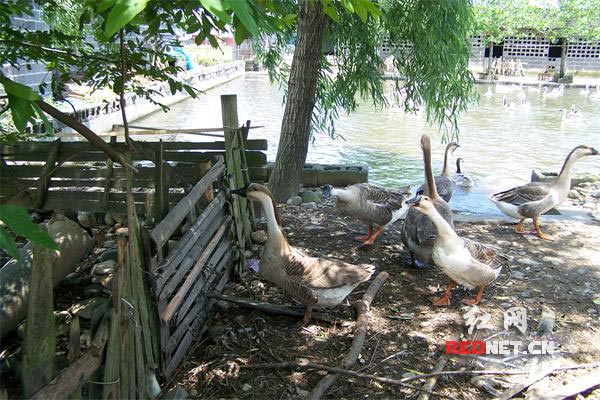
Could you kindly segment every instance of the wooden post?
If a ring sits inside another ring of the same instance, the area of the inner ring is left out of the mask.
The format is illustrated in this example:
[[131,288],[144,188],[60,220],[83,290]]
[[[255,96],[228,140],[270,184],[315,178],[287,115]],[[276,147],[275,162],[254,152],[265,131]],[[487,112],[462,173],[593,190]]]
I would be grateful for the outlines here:
[[24,395],[28,398],[54,378],[54,364],[56,348],[55,321],[53,309],[53,279],[52,275],[54,261],[52,255],[52,251],[40,245],[34,245],[33,252],[30,289],[25,336],[23,345],[22,380],[24,387]]
[[[111,158],[107,158],[106,167],[105,182],[103,200],[103,207],[105,212],[109,212],[109,207],[110,193],[112,186],[113,166],[114,162]],[[117,136],[111,136],[110,141],[110,145],[113,146],[117,143]]]
[[48,190],[51,180],[52,171],[56,165],[60,154],[60,146],[61,142],[60,138],[53,143],[51,148],[49,154],[48,158],[42,170],[41,176],[39,182],[38,191],[34,208],[38,209],[42,209],[46,200]]
[[[243,126],[238,132],[239,140],[240,144],[240,148],[239,152],[241,159],[241,170],[243,178],[244,184],[246,184],[250,182],[248,167],[245,150],[247,141],[246,141],[250,123],[248,119],[245,129]],[[255,215],[254,208],[251,202],[248,202],[248,208],[249,218],[251,226],[252,231],[256,230],[256,220]],[[244,138],[244,131],[246,132]]]
[[[206,161],[198,164],[198,180],[202,178],[212,167],[212,161]],[[212,185],[204,193],[203,197],[200,200],[204,203],[203,206],[207,205],[213,200],[214,196]]]
[[[80,323],[78,315],[74,315],[71,321],[69,329],[68,357],[69,365],[73,365],[81,356],[80,329]],[[69,397],[70,400],[82,400],[82,394],[81,387],[78,387]]]
[[155,158],[155,182],[156,204],[155,220],[158,222],[162,220],[168,213],[169,209],[169,202],[168,193],[169,189],[168,178],[168,169],[165,164],[164,157],[164,145],[161,138],[159,145],[159,147],[156,151]]
[[[237,151],[238,149],[235,142],[236,137],[235,132],[238,128],[237,99],[237,95],[221,95],[222,117],[224,132],[227,172],[229,188],[232,189],[238,188],[244,185],[243,176],[235,171],[241,171],[241,159]],[[234,222],[236,229],[237,244],[240,251],[239,263],[236,270],[238,275],[242,273],[245,267],[246,261],[244,251],[249,240],[250,231],[248,231],[250,227],[249,217],[247,212],[248,204],[247,199],[237,196],[232,196]]]

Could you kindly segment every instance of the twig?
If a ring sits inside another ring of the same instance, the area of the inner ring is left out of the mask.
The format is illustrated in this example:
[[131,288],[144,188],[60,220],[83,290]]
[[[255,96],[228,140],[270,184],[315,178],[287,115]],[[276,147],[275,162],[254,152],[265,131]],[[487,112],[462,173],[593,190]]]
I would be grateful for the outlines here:
[[[209,297],[233,303],[243,307],[255,309],[268,313],[273,314],[300,317],[304,316],[304,312],[294,310],[288,307],[280,306],[264,302],[259,302],[243,298],[215,293],[211,293],[207,295]],[[314,312],[311,316],[314,319],[330,323],[335,323],[337,320],[323,313]]]
[[[337,367],[331,367],[319,364],[307,362],[293,362],[287,362],[268,364],[262,364],[240,365],[240,368],[245,369],[257,369],[261,368],[268,369],[282,369],[286,368],[297,369],[313,369],[322,370],[338,374],[348,375],[363,379],[374,380],[381,382],[405,387],[419,391],[424,391],[424,389],[402,382],[406,379],[415,380],[410,378],[406,378],[399,380],[368,374],[361,373]],[[430,394],[451,399],[453,398],[437,392],[430,392]]]
[[[438,380],[438,376],[434,376],[429,378],[422,387],[425,390],[418,396],[418,400],[429,400],[429,392],[433,390]],[[438,360],[433,369],[433,372],[442,372],[449,359],[449,357],[447,354],[443,353]],[[456,342],[460,339],[460,332],[455,332],[450,335],[448,340]]]
[[[416,380],[429,378],[435,376],[446,375],[450,376],[463,375],[528,375],[529,371],[491,370],[461,370],[443,371],[426,374],[420,374],[415,376],[399,379],[395,379],[369,374],[365,374],[337,367],[332,367],[320,364],[298,361],[288,361],[288,362],[264,364],[259,364],[241,365],[240,368],[255,369],[315,369],[353,376],[358,378],[367,379],[390,384],[399,385]],[[580,364],[552,369],[551,373],[575,369],[591,368],[600,367],[600,362],[595,363]]]
[[[373,281],[363,296],[361,300],[355,303],[354,306],[357,312],[357,319],[354,332],[354,338],[350,350],[343,359],[339,366],[345,369],[352,367],[356,361],[364,344],[365,339],[368,328],[369,318],[369,309],[372,302],[377,293],[388,278],[389,274],[381,271]],[[307,399],[315,400],[320,398],[326,392],[329,387],[333,385],[340,374],[331,374],[322,378],[313,389]]]

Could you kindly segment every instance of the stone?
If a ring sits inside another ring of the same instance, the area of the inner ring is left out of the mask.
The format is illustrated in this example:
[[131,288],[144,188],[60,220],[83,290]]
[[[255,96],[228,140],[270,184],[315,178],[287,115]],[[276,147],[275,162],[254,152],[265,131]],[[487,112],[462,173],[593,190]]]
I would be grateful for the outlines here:
[[106,240],[104,243],[104,247],[109,248],[116,248],[117,246],[117,245],[116,241],[112,240]]
[[511,308],[512,306],[512,304],[510,303],[500,303],[500,306],[505,309]]
[[298,196],[291,196],[286,202],[287,205],[298,206],[302,203],[302,197]]
[[576,190],[573,189],[568,192],[568,198],[571,199],[578,200],[581,198],[581,194]]
[[307,192],[303,192],[300,194],[302,201],[302,203],[312,203],[310,202],[318,203],[322,202],[322,196],[315,192],[311,191],[305,191]]
[[241,387],[242,392],[246,392],[252,389],[253,388],[250,384],[246,383]]
[[541,263],[537,261],[533,260],[529,258],[522,258],[517,260],[518,263],[530,266],[539,266]]
[[262,231],[255,231],[251,233],[251,240],[255,243],[259,244],[263,244],[265,243],[267,239],[267,235]]
[[91,281],[94,283],[98,283],[100,284],[104,287],[108,289],[112,288],[112,281],[114,274],[109,274],[111,275],[106,275],[96,276],[92,277]]
[[304,231],[309,231],[320,230],[324,229],[324,228],[318,225],[317,225],[310,224],[305,226],[301,229]]
[[96,263],[92,269],[92,274],[97,275],[107,275],[113,273],[118,267],[118,263],[114,260],[110,259],[108,260],[97,264]]
[[512,271],[512,277],[516,279],[522,280],[526,277],[525,276],[522,272],[518,271],[514,271],[513,273]]
[[530,296],[530,292],[528,291],[525,291],[521,292],[520,296],[523,298],[529,298]]
[[105,291],[102,290],[104,289],[101,284],[94,283],[84,289],[84,294],[87,296],[96,296],[101,294]]
[[244,256],[248,259],[253,257],[254,255],[254,253],[253,252],[249,250],[245,250],[244,252]]
[[107,249],[100,255],[99,260],[101,262],[112,260],[117,261],[118,259],[118,250],[116,249]]
[[94,309],[103,305],[103,304],[107,304],[108,299],[101,297],[93,297],[95,298],[86,299],[72,305],[70,309],[70,313],[77,315],[81,318],[88,319],[92,319]]
[[595,190],[595,191],[591,193],[591,195],[593,198],[600,199],[600,190]]
[[299,206],[305,209],[316,209],[318,208],[316,203],[314,202],[309,202],[307,203],[303,203]]

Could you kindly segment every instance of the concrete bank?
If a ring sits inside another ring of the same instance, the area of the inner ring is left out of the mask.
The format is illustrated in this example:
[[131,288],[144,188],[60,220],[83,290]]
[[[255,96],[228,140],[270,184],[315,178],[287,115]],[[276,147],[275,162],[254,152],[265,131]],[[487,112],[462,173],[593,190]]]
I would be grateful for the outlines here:
[[[66,112],[71,111],[70,115],[74,116],[92,130],[98,133],[111,131],[114,125],[122,124],[122,119],[118,97],[115,97],[111,102],[102,101],[86,104],[79,103],[74,114],[70,105],[64,105],[60,108]],[[202,91],[206,90],[245,75],[245,61],[234,61],[234,62],[207,67],[199,66],[192,70],[183,72],[177,76],[180,80]],[[129,123],[161,109],[159,105],[153,103],[147,99],[128,92],[126,96],[126,107],[127,115]],[[181,91],[172,95],[168,83],[153,83],[149,88],[157,93],[155,100],[162,104],[169,106],[190,97],[186,91]],[[64,133],[74,133],[72,129],[58,122],[57,127]]]

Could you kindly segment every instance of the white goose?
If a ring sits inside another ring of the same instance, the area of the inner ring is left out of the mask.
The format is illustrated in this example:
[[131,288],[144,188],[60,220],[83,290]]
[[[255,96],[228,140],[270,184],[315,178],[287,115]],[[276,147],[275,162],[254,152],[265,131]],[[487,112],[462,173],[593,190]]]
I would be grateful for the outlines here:
[[584,96],[586,97],[590,95],[590,85],[588,84],[586,84],[585,89],[580,90],[580,95]]

